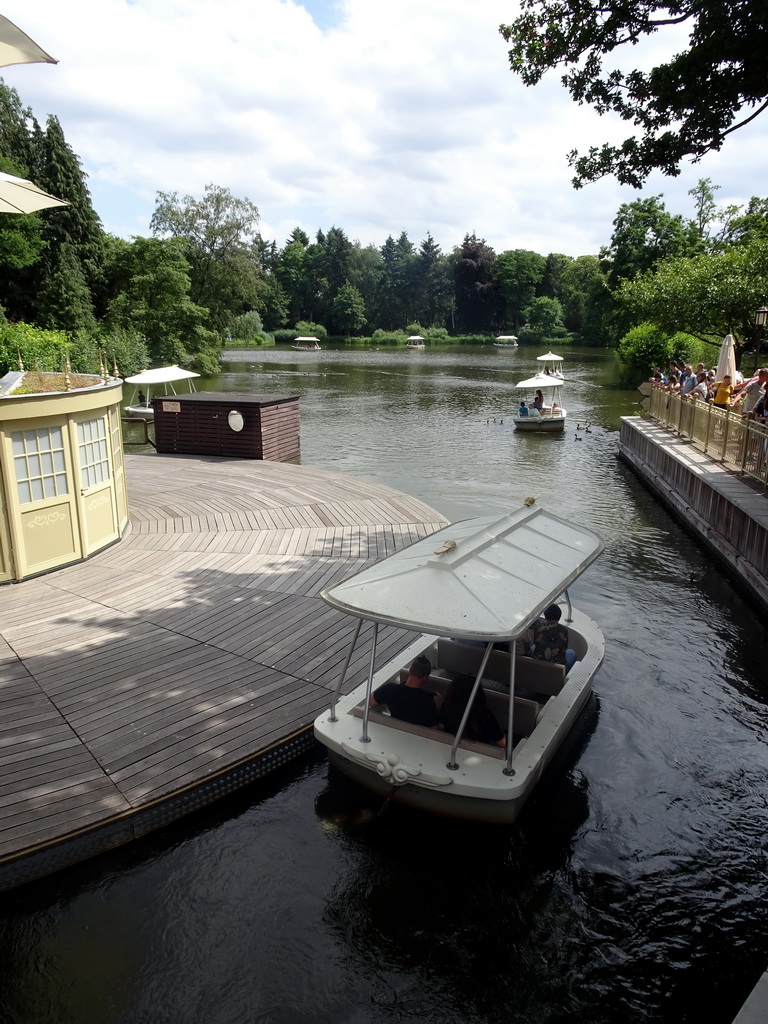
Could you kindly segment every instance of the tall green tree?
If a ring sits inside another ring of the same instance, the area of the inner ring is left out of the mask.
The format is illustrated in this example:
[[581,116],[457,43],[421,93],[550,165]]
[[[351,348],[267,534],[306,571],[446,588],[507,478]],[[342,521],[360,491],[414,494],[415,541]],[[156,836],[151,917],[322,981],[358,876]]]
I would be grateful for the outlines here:
[[338,291],[332,302],[331,310],[336,331],[348,337],[360,330],[366,321],[366,314],[364,301],[362,296],[358,290],[347,281]]
[[[38,307],[37,320],[40,326],[73,330],[93,327],[96,313],[101,311],[103,284],[104,231],[93,206],[80,161],[66,141],[61,125],[55,116],[47,118],[45,133],[36,132],[34,139],[36,171],[35,180],[40,187],[70,204],[66,207],[57,208],[57,217],[44,217],[42,236],[47,245],[45,255],[35,269],[35,280],[38,291]],[[65,293],[70,286],[77,292],[77,301]]]
[[619,335],[619,328],[616,312],[616,303],[600,261],[596,256],[586,255],[573,259],[563,271],[560,280],[560,298],[563,305],[564,323],[569,331],[574,332],[579,342],[584,345],[605,346],[614,344]]
[[444,327],[448,321],[453,299],[453,291],[449,263],[439,247],[429,232],[419,248],[415,263],[415,312],[419,321],[431,327]]
[[160,237],[177,237],[185,240],[191,278],[190,300],[196,305],[206,307],[210,312],[213,326],[222,331],[233,317],[252,308],[259,308],[264,276],[258,265],[258,257],[250,247],[256,239],[259,214],[257,207],[247,199],[235,198],[228,189],[210,183],[205,187],[202,199],[186,195],[180,199],[177,192],[157,193],[156,206],[150,224],[153,234]]
[[660,261],[677,256],[690,256],[701,249],[695,225],[690,222],[686,223],[680,215],[672,215],[667,210],[660,194],[621,205],[613,222],[613,231],[609,245],[601,250],[601,257],[607,264],[609,286],[614,289],[622,282],[650,269]]
[[177,237],[166,239],[138,237],[130,245],[110,247],[113,263],[107,271],[118,292],[109,303],[107,323],[110,328],[132,329],[145,339],[153,363],[176,364],[207,373],[217,372],[220,338],[210,329],[208,310],[195,304],[190,297],[191,278],[185,240]]
[[524,311],[530,306],[543,280],[546,267],[546,259],[533,251],[518,249],[503,252],[497,256],[493,268],[493,276],[503,303],[502,319],[504,325],[518,331],[525,321]]
[[461,246],[457,251],[454,266],[456,321],[459,329],[468,332],[484,333],[494,329],[498,313],[498,293],[494,270],[496,255],[493,249],[474,233],[466,235]]
[[[575,188],[610,173],[622,182],[639,188],[653,169],[677,176],[682,159],[700,157],[711,150],[720,150],[727,136],[752,120],[768,106],[768,69],[760,55],[768,51],[768,19],[763,6],[742,0],[615,0],[608,6],[595,0],[521,0],[519,16],[499,30],[510,45],[510,65],[526,85],[536,85],[547,71],[556,69],[575,102],[591,104],[600,114],[612,112],[638,129],[620,144],[592,147],[584,157],[574,151],[567,158],[576,171]],[[689,45],[647,71],[625,69],[618,54],[613,67],[605,59],[617,51],[681,24],[689,30]]]

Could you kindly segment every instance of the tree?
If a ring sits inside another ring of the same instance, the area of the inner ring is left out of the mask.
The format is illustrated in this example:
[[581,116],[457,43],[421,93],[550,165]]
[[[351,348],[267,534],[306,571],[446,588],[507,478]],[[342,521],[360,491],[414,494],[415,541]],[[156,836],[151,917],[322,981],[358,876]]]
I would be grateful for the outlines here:
[[415,302],[418,319],[431,326],[442,326],[447,322],[452,300],[452,291],[448,261],[442,253],[440,247],[429,233],[422,242],[414,266],[416,295]]
[[366,314],[364,301],[362,296],[358,290],[347,281],[339,290],[332,302],[332,312],[336,328],[342,333],[348,337],[359,330],[366,323]]
[[463,331],[474,332],[486,332],[492,330],[498,311],[498,295],[494,273],[495,251],[474,233],[465,236],[462,246],[457,250],[453,269],[454,273],[457,326]]
[[563,327],[563,309],[559,300],[542,296],[535,299],[525,311],[526,327],[529,331],[543,337],[552,337],[558,329]]
[[681,216],[668,213],[660,195],[621,205],[613,222],[613,233],[609,245],[601,251],[601,258],[608,262],[608,281],[611,288],[616,288],[621,282],[651,268],[661,260],[681,255],[689,256],[699,249],[697,233],[693,224],[686,225]]
[[493,276],[503,303],[502,319],[504,324],[517,331],[525,321],[524,311],[530,306],[543,279],[546,267],[546,259],[533,251],[519,249],[503,252],[497,256],[493,268]]
[[562,272],[560,283],[560,298],[563,305],[565,327],[577,335],[580,344],[597,346],[610,344],[616,339],[615,312],[615,301],[609,288],[605,273],[598,258],[594,256],[581,256],[572,261]]
[[208,326],[208,311],[190,300],[190,267],[185,254],[186,246],[184,240],[179,238],[163,239],[138,237],[128,247],[113,247],[114,264],[108,272],[119,289],[109,305],[107,322],[110,327],[132,329],[145,338],[152,360],[158,363],[185,365],[206,372],[217,372],[220,341]]
[[671,335],[681,331],[706,341],[721,338],[727,333],[732,333],[736,339],[737,364],[754,331],[754,315],[768,294],[768,240],[757,240],[744,247],[734,248],[722,253],[669,260],[623,284],[618,296],[637,320],[650,322]]
[[203,199],[187,196],[179,200],[178,193],[158,193],[150,227],[154,235],[183,238],[187,246],[186,255],[189,262],[191,283],[190,298],[194,304],[210,309],[214,325],[221,329],[235,316],[259,305],[263,276],[259,268],[260,250],[254,252],[250,247],[257,237],[258,209],[247,199],[236,198],[225,188],[211,184],[205,186]]
[[[567,159],[576,172],[575,188],[611,173],[621,182],[639,188],[654,168],[673,176],[679,174],[679,163],[686,157],[699,158],[711,150],[719,150],[729,134],[748,123],[768,106],[768,68],[760,56],[768,47],[768,22],[763,8],[745,0],[620,0],[607,5],[596,0],[521,0],[521,13],[511,24],[499,26],[504,39],[510,44],[510,66],[528,86],[537,84],[550,69],[563,69],[562,82],[577,103],[590,103],[601,115],[611,111],[635,125],[638,132],[617,146],[608,144],[591,148],[585,157],[573,151]],[[689,46],[647,72],[604,68],[603,59],[626,44],[633,45],[665,28],[682,25],[689,29]]]
[[[47,119],[45,133],[35,132],[35,182],[45,190],[69,203],[67,207],[58,208],[55,217],[44,217],[42,236],[47,245],[45,256],[35,268],[34,283],[37,290],[38,322],[45,327],[60,327],[71,330],[94,326],[94,301],[101,312],[103,288],[104,230],[94,210],[79,159],[66,141],[58,119],[52,116]],[[77,293],[77,298],[65,294],[70,285]]]

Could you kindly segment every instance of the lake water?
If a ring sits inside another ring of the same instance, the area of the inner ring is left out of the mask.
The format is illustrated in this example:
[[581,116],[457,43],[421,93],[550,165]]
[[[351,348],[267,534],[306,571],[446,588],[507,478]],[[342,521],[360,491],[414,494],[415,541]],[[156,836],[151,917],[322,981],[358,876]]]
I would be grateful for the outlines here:
[[131,846],[2,896],[0,1020],[22,1024],[369,1024],[424,1021],[448,1024],[612,1024],[616,1021],[727,1024],[768,962],[768,681],[765,619],[617,459],[619,416],[635,412],[639,395],[611,387],[617,371],[610,353],[563,348],[569,425],[563,436],[517,435],[509,418],[519,399],[511,385],[535,370],[535,350],[475,348],[370,351],[348,348],[308,354],[268,350],[234,354],[209,389],[301,396],[302,462],[382,481],[419,497],[453,519],[506,509],[532,494],[546,507],[600,531],[607,550],[571,590],[574,602],[602,625],[607,657],[596,679],[594,701],[516,826],[486,827],[431,819],[377,800],[330,771],[319,751],[246,792]]

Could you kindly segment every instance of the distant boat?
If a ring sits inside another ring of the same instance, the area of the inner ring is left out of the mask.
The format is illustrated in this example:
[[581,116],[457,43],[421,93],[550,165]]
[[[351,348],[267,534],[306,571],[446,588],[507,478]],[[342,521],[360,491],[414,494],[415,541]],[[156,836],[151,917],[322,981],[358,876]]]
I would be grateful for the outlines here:
[[493,344],[495,348],[510,349],[514,349],[518,347],[518,341],[516,336],[511,335],[509,336],[501,335],[496,338]]
[[537,357],[537,362],[544,363],[543,373],[562,379],[562,373],[559,366],[563,361],[563,357],[555,354],[550,351],[542,356]]
[[130,404],[125,407],[124,411],[127,416],[149,419],[154,419],[154,410],[152,404],[153,391],[155,397],[169,394],[176,394],[173,383],[179,381],[186,380],[188,384],[188,390],[193,393],[195,389],[192,378],[199,377],[198,373],[182,369],[174,365],[151,369],[124,379],[126,383],[134,385],[134,392]]
[[321,351],[321,347],[317,338],[310,336],[302,337],[296,337],[294,344],[290,347],[295,351]]
[[425,349],[425,342],[422,336],[415,335],[408,338],[406,347],[409,349]]

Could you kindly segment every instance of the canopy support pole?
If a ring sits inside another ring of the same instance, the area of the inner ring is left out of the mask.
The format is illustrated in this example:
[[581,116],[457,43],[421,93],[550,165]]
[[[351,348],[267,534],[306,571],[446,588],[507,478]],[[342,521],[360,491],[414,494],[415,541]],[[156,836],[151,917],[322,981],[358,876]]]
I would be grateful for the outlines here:
[[370,702],[372,690],[378,631],[378,623],[374,621],[374,630],[372,642],[366,691],[363,721],[363,732],[360,742],[367,743],[371,741],[368,732],[370,706]]
[[566,601],[567,607],[567,611],[566,622],[572,622],[572,606],[569,594],[567,589],[563,592]]
[[475,696],[479,688],[484,671],[490,655],[493,649],[493,642],[489,642],[486,647],[470,696],[465,708],[461,721],[450,750],[450,758],[446,766],[448,769],[453,771],[458,770],[459,766],[456,760],[456,753],[466,725],[472,706]]
[[355,647],[358,639],[362,624],[362,619],[358,618],[356,624],[343,667],[334,691],[330,708],[330,722],[338,722],[338,718],[335,713],[335,709],[349,665]]
[[514,751],[514,704],[515,682],[516,658],[516,640],[510,641],[510,673],[509,696],[508,722],[507,739],[507,756],[506,763],[503,773],[508,776],[512,776],[516,773],[512,766]]

